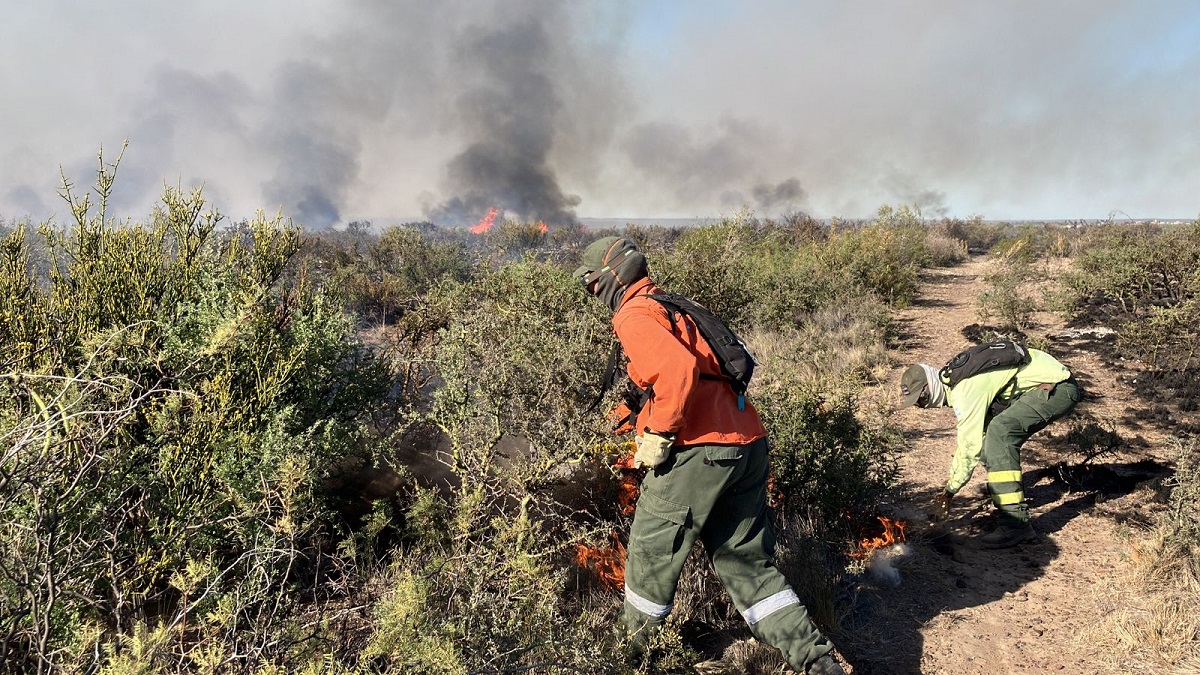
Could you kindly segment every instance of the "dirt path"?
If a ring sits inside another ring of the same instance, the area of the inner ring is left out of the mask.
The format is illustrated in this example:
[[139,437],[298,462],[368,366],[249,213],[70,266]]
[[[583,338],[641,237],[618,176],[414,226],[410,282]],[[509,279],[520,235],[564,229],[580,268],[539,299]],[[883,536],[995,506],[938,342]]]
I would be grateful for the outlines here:
[[[1022,454],[1026,493],[1040,540],[1014,549],[990,552],[974,547],[970,538],[989,523],[991,510],[981,467],[958,496],[949,520],[940,526],[928,520],[926,506],[945,482],[955,445],[953,411],[909,409],[891,413],[912,447],[902,459],[903,483],[889,509],[909,523],[910,554],[897,562],[903,585],[893,588],[868,578],[858,590],[846,651],[857,673],[992,674],[1006,672],[1055,673],[1152,672],[1126,662],[1105,647],[1096,627],[1111,610],[1114,587],[1127,567],[1129,547],[1118,532],[1149,522],[1155,508],[1154,489],[1167,454],[1162,430],[1143,424],[1129,387],[1120,380],[1131,372],[1107,364],[1095,342],[1063,338],[1050,341],[1048,349],[1072,368],[1085,390],[1085,398],[1074,414],[1031,439]],[[884,386],[864,395],[894,400],[902,367],[917,361],[939,365],[972,343],[962,329],[978,321],[976,296],[987,287],[982,279],[993,262],[977,258],[957,268],[930,271],[918,302],[898,315],[899,341],[892,352],[897,364]],[[1083,474],[1062,473],[1057,468],[1081,461],[1080,430],[1117,446],[1092,462],[1095,468]],[[1061,336],[1065,327],[1054,316],[1039,316],[1040,324],[1029,331],[1030,337]]]

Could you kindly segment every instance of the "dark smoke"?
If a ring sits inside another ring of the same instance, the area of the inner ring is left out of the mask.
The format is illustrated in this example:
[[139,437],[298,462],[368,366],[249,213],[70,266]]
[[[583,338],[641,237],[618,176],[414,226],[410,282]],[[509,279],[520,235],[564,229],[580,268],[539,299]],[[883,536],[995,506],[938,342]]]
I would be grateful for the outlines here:
[[579,197],[564,193],[549,162],[563,105],[550,69],[556,57],[552,36],[545,23],[552,17],[542,15],[522,19],[511,24],[465,32],[469,37],[455,65],[464,81],[472,83],[456,97],[457,119],[470,145],[450,162],[447,171],[447,188],[455,195],[426,214],[436,222],[459,224],[477,221],[493,206],[527,219],[560,225],[577,223],[575,208],[580,203]]
[[754,199],[756,208],[763,213],[770,215],[794,210],[800,206],[806,198],[806,194],[797,178],[790,178],[776,185],[762,184],[755,186],[751,192]]
[[358,99],[329,68],[313,62],[294,62],[284,65],[277,74],[271,114],[260,134],[260,141],[268,155],[276,160],[275,174],[261,186],[269,204],[282,206],[284,214],[309,227],[327,228],[341,221],[340,210],[359,171],[359,155],[361,148],[354,111],[345,109]]

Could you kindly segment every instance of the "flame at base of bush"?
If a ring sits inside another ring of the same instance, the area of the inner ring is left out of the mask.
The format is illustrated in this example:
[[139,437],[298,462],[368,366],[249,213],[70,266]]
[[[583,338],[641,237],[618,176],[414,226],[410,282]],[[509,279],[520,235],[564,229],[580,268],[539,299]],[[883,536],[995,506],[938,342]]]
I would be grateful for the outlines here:
[[[611,533],[612,546],[593,547],[582,544],[576,544],[576,565],[594,573],[601,587],[607,590],[618,591],[623,589],[627,551],[619,531]],[[618,457],[611,467],[621,473],[617,488],[617,500],[620,516],[633,516],[640,492],[640,481],[646,470],[633,467],[633,456],[637,445],[632,441],[624,441],[614,446],[609,445],[600,449],[600,455],[611,458],[614,454]]]
[[589,570],[595,574],[601,586],[608,590],[620,590],[624,588],[625,566],[627,551],[625,546],[621,543],[618,533],[612,533],[613,545],[605,547],[591,547],[581,544],[576,545],[576,563],[581,568]]
[[879,522],[882,529],[878,534],[863,537],[860,541],[858,549],[850,554],[853,559],[862,560],[868,557],[874,550],[906,541],[905,531],[906,522],[877,515],[876,518]]

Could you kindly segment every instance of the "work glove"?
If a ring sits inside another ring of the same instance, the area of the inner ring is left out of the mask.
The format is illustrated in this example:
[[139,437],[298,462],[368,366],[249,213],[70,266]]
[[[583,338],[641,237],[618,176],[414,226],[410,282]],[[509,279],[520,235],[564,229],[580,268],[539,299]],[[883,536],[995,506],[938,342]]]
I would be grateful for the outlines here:
[[932,504],[931,512],[932,518],[936,521],[942,521],[947,519],[949,512],[949,508],[954,494],[944,490],[934,498]]
[[646,467],[651,468],[658,466],[666,460],[670,453],[671,448],[674,442],[674,435],[663,435],[646,429],[636,439],[637,449],[634,455],[634,468]]

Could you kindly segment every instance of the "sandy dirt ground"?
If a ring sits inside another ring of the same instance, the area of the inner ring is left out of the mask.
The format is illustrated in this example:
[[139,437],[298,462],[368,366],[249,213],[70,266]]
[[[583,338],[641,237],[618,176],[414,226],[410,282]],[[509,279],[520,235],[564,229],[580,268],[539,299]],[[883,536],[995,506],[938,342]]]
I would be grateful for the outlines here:
[[[1022,452],[1025,488],[1040,539],[1013,549],[990,552],[973,546],[972,536],[986,530],[992,519],[982,466],[956,498],[949,520],[939,525],[928,518],[928,503],[946,481],[955,443],[953,411],[909,409],[891,413],[892,420],[902,428],[911,448],[902,458],[902,484],[883,512],[907,520],[910,553],[895,564],[903,582],[897,587],[867,577],[856,590],[843,651],[857,674],[1112,673],[1171,672],[1144,665],[1106,644],[1100,628],[1130,562],[1130,540],[1143,535],[1163,501],[1162,478],[1169,473],[1173,416],[1170,412],[1156,411],[1133,394],[1132,383],[1141,373],[1141,365],[1112,355],[1111,337],[1089,331],[1093,326],[1065,326],[1057,316],[1040,313],[1028,337],[1048,338],[1048,350],[1073,369],[1085,392],[1084,400],[1072,414],[1032,438]],[[939,366],[971,343],[963,329],[979,322],[977,299],[993,261],[975,258],[962,266],[928,272],[919,299],[898,316],[899,339],[892,347],[896,365],[886,382],[863,396],[896,402],[900,373],[906,365],[920,361]],[[1068,431],[1090,420],[1094,429],[1115,433],[1115,448],[1090,461],[1086,470],[1062,470],[1083,460],[1082,445]]]

